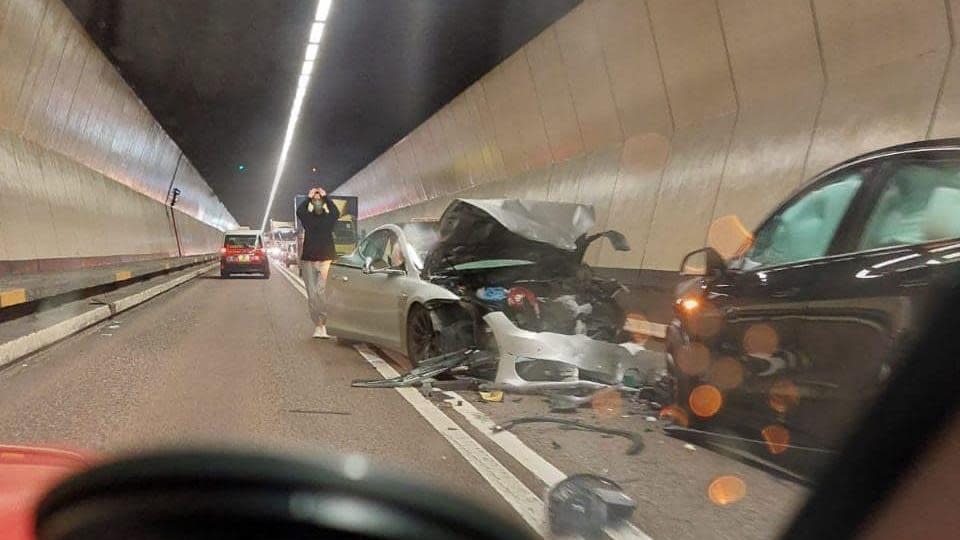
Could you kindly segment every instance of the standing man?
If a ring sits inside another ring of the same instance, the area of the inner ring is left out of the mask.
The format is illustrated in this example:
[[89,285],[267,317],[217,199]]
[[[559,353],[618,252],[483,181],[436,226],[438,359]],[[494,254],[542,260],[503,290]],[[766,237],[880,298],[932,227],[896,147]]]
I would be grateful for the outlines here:
[[340,213],[335,204],[328,198],[325,190],[321,188],[312,188],[308,194],[308,199],[297,208],[296,214],[304,229],[304,237],[300,265],[308,297],[308,305],[311,317],[316,327],[313,338],[329,339],[326,327],[325,287],[330,264],[336,256],[333,232]]

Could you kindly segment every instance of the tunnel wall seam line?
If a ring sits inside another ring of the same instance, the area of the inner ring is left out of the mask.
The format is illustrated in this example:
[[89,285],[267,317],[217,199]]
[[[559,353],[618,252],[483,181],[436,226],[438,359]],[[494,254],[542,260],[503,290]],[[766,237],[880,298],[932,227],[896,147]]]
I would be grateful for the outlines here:
[[946,87],[951,65],[955,55],[956,43],[956,38],[953,26],[952,8],[949,0],[944,0],[944,7],[946,15],[946,23],[948,34],[950,41],[950,46],[946,57],[937,95],[935,99],[931,113],[930,121],[926,133],[926,138],[930,138],[934,129],[945,87]]

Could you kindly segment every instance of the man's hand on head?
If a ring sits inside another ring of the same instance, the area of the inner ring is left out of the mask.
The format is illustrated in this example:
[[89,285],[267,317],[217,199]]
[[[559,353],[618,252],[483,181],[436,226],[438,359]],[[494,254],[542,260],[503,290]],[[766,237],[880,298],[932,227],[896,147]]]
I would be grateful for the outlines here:
[[316,187],[318,188],[312,188],[308,193],[308,198],[312,200],[321,199],[327,196],[326,191],[322,188]]

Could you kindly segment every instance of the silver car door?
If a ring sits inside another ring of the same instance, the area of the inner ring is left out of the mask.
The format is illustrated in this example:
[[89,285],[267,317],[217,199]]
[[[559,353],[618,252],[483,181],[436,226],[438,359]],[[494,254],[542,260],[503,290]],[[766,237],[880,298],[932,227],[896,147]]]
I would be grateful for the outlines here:
[[389,348],[396,349],[400,348],[400,304],[406,289],[406,272],[403,255],[398,257],[397,245],[399,240],[395,231],[389,230],[376,231],[385,234],[382,242],[377,242],[376,249],[364,254],[370,259],[370,271],[363,273],[352,287],[352,298],[363,327],[366,341]]
[[327,327],[331,334],[339,337],[364,341],[371,340],[371,329],[364,299],[367,294],[363,281],[367,276],[363,274],[362,268],[365,257],[382,253],[386,237],[386,231],[375,231],[364,240],[353,254],[337,259],[331,266],[327,281],[326,296],[328,315]]

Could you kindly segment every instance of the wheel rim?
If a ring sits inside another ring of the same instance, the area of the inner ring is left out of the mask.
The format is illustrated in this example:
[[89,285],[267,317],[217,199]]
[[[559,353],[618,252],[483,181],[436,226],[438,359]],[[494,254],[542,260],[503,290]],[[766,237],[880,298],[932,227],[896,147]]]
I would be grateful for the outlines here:
[[410,322],[408,336],[410,359],[415,365],[424,359],[429,358],[438,354],[435,337],[434,330],[429,312],[422,308],[416,310]]

